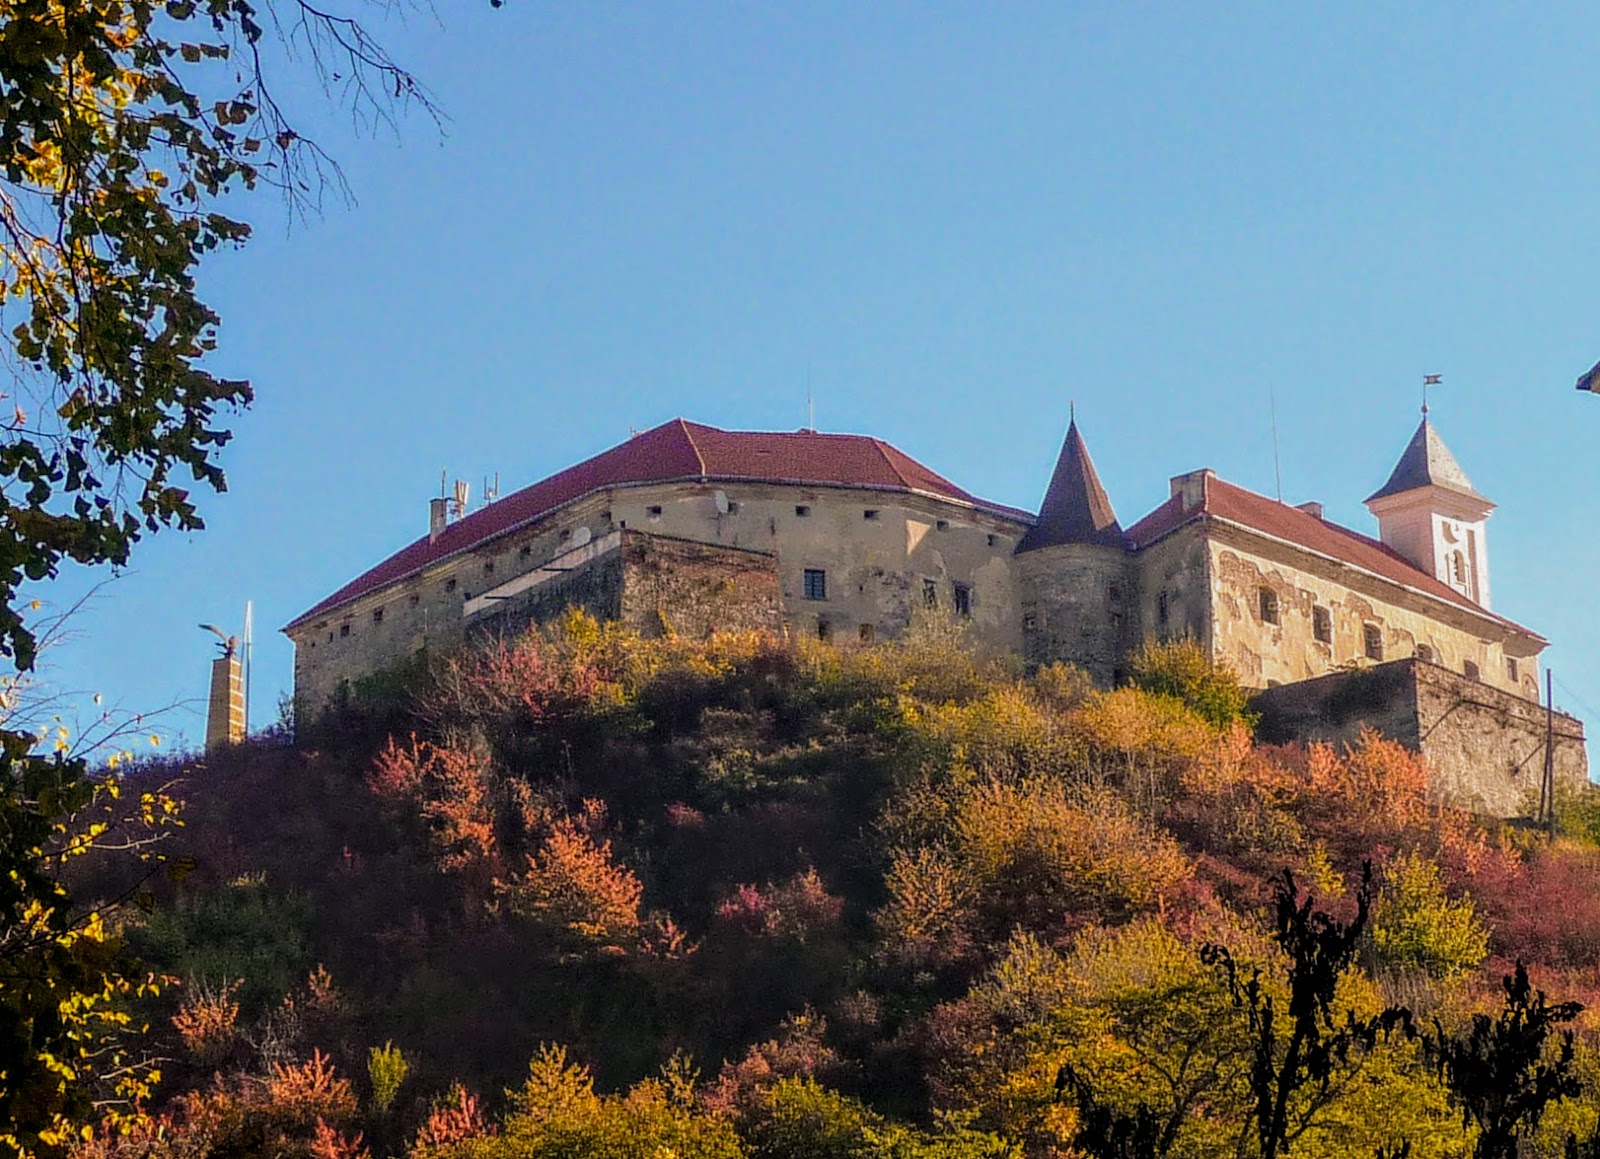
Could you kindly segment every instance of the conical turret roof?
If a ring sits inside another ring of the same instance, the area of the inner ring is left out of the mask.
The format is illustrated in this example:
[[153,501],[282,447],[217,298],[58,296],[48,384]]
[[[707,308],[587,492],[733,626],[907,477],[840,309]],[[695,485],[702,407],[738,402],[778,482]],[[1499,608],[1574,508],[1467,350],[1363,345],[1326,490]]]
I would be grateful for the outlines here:
[[1425,415],[1385,485],[1367,499],[1367,504],[1379,499],[1434,485],[1488,502],[1473,487],[1470,481]]
[[1024,536],[1016,550],[1022,552],[1066,544],[1089,544],[1117,547],[1125,546],[1125,536],[1098,476],[1074,418],[1070,423],[1062,449],[1035,525]]

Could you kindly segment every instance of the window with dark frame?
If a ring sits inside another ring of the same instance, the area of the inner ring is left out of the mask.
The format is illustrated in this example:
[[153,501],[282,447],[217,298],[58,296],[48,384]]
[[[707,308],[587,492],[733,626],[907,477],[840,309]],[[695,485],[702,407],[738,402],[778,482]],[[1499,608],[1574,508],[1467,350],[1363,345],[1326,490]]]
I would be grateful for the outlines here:
[[1258,590],[1258,599],[1259,617],[1263,623],[1277,625],[1280,621],[1278,595],[1274,589],[1263,587]]
[[1366,624],[1363,628],[1363,637],[1364,653],[1367,658],[1376,661],[1382,661],[1384,657],[1384,646],[1382,629],[1378,625]]
[[384,607],[378,607],[373,610],[372,615],[372,620],[374,624],[382,623],[384,615]]
[[1480,678],[1480,673],[1479,666],[1471,660],[1466,660],[1463,665],[1463,671],[1466,678],[1477,682]]
[[874,642],[875,636],[875,626],[869,623],[864,623],[859,625],[858,634],[860,641],[865,644],[870,644]]
[[446,580],[444,586],[446,592],[452,592],[456,590],[457,586],[457,582],[456,578],[452,577]]
[[1515,684],[1519,682],[1520,673],[1518,660],[1513,657],[1506,657],[1507,674],[1510,681]]
[[340,637],[349,637],[351,630],[351,626],[349,623],[345,623],[340,626],[339,633]]
[[647,516],[652,520],[658,520],[662,515],[663,509],[661,505],[651,505],[647,507]]
[[826,572],[822,569],[805,569],[803,575],[803,595],[806,600],[823,601],[827,599],[827,589]]
[[1331,614],[1328,609],[1320,606],[1314,606],[1312,614],[1314,639],[1319,643],[1332,644],[1332,629]]
[[879,509],[865,509],[863,513],[864,520],[875,521],[879,518]]
[[1168,592],[1163,590],[1158,593],[1157,610],[1158,626],[1164,629],[1169,625],[1170,616]]
[[947,531],[950,527],[948,520],[940,519],[936,521],[935,526],[937,531]]
[[936,581],[929,579],[923,579],[923,599],[925,608],[934,609],[938,608],[938,589]]
[[794,512],[796,517],[803,518],[807,517],[811,514],[811,509],[809,505],[795,505]]
[[952,584],[954,610],[957,615],[964,618],[971,616],[971,589],[969,585],[957,582]]

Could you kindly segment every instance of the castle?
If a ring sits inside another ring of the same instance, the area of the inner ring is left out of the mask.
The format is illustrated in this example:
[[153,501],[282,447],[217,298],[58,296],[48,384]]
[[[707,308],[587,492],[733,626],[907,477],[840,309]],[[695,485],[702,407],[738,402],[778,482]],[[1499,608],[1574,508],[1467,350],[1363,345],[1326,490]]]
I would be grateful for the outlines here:
[[811,432],[734,432],[676,419],[469,514],[464,501],[431,500],[428,533],[318,603],[283,629],[295,643],[295,695],[307,707],[326,702],[339,687],[420,650],[449,647],[477,632],[515,630],[576,605],[658,634],[749,626],[867,646],[905,631],[919,606],[963,617],[978,643],[1038,665],[1062,660],[1082,667],[1103,687],[1121,682],[1126,656],[1145,640],[1190,637],[1257,690],[1267,735],[1344,741],[1369,726],[1428,752],[1442,789],[1491,812],[1514,814],[1539,783],[1547,744],[1563,781],[1580,784],[1588,776],[1581,724],[1540,708],[1536,661],[1547,640],[1492,611],[1485,524],[1495,505],[1476,491],[1425,415],[1387,482],[1365,501],[1379,524],[1377,540],[1325,520],[1320,504],[1286,505],[1226,482],[1208,469],[1173,477],[1167,501],[1126,529],[1118,521],[1074,417],[1037,515],[977,498],[878,438]]

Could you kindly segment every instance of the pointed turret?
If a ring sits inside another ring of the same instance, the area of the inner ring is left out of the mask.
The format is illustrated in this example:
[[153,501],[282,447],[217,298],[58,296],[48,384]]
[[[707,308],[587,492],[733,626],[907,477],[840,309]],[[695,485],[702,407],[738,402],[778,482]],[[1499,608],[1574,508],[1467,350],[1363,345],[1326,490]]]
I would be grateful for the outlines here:
[[1121,548],[1125,542],[1122,529],[1097,474],[1074,417],[1071,422],[1036,523],[1025,535],[1016,549],[1018,553],[1067,544],[1085,544]]
[[1385,485],[1367,499],[1365,503],[1425,487],[1434,486],[1457,492],[1487,502],[1475,490],[1470,481],[1425,415]]
[[1385,485],[1366,500],[1366,505],[1379,522],[1381,541],[1419,568],[1486,608],[1490,606],[1485,524],[1495,505],[1477,491],[1425,415]]

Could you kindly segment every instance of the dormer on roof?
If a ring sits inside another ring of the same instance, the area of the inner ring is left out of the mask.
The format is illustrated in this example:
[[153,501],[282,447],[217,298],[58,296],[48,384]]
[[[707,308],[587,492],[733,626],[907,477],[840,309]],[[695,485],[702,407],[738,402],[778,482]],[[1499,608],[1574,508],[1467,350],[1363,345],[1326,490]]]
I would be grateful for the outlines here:
[[1070,422],[1064,443],[1035,524],[1025,535],[1015,550],[1019,553],[1066,544],[1085,544],[1121,548],[1125,546],[1125,536],[1098,476],[1074,417]]
[[1408,561],[1486,609],[1490,606],[1485,524],[1495,505],[1477,491],[1425,415],[1385,485],[1366,500],[1366,505],[1379,522],[1380,540]]

